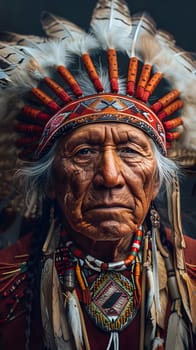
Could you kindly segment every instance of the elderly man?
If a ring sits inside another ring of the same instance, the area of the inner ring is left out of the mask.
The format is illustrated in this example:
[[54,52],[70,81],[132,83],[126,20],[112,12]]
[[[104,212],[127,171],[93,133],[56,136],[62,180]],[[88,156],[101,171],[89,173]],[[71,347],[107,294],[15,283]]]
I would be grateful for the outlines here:
[[[15,132],[24,134],[16,139],[16,146],[23,150],[17,155],[26,162],[21,164],[18,172],[19,188],[25,192],[24,218],[20,227],[20,240],[1,251],[0,301],[1,305],[1,326],[0,343],[2,349],[11,349],[16,345],[21,349],[83,349],[87,350],[162,349],[194,349],[194,338],[196,321],[194,240],[183,236],[180,222],[178,168],[168,156],[181,149],[194,148],[193,128],[185,128],[193,118],[195,105],[194,92],[195,82],[194,65],[189,56],[175,47],[168,34],[156,30],[150,18],[145,15],[131,18],[126,4],[123,0],[109,1],[98,1],[91,22],[91,34],[87,34],[74,24],[45,12],[42,17],[42,22],[49,39],[22,36],[10,33],[5,36],[7,42],[1,45],[1,58],[5,65],[1,67],[2,113],[8,114],[8,119],[3,119],[4,132],[10,133],[10,125],[15,124]],[[167,191],[168,213],[168,224],[165,228],[157,211],[155,199],[159,196],[166,207],[166,202],[161,193]],[[126,66],[128,72],[124,78],[118,78],[118,71]],[[117,50],[127,53],[127,66],[124,58],[117,58]],[[94,62],[88,53],[96,50]],[[179,113],[184,107],[183,119]],[[13,163],[13,147],[10,158]],[[17,193],[15,203],[21,196]],[[13,112],[12,101],[16,104]]]

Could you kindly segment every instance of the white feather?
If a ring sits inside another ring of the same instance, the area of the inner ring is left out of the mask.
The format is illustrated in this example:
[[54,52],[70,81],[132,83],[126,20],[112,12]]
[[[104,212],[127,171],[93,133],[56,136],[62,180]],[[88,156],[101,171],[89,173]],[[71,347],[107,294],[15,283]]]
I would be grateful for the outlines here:
[[154,289],[154,285],[152,269],[151,266],[148,265],[146,271],[147,278],[148,284],[148,294],[147,298],[146,313],[148,314],[152,305],[154,297],[154,293],[155,293]]
[[4,62],[5,69],[1,68],[0,75],[1,79],[0,86],[10,88],[14,91],[20,96],[21,96],[23,92],[37,86],[39,80],[43,79],[44,76],[50,76],[52,67],[54,68],[59,65],[68,65],[70,61],[70,57],[65,51],[65,46],[63,42],[57,41],[50,41],[37,45],[37,47],[10,46],[6,44],[0,44],[0,67]]
[[156,314],[155,305],[154,300],[151,306],[149,314],[147,315],[145,327],[145,349],[150,349],[149,344],[151,345],[153,340],[155,339],[156,333],[157,323]]
[[77,38],[68,42],[67,43],[66,47],[67,51],[73,54],[82,55],[82,54],[91,52],[91,51],[99,48],[99,44],[95,37],[92,36],[92,34],[83,33],[80,38]]
[[80,317],[79,310],[77,304],[77,302],[73,294],[69,292],[68,297],[68,306],[67,304],[68,310],[68,321],[74,337],[76,345],[77,350],[81,349],[83,344],[82,330]]
[[179,147],[180,148],[182,148],[182,144],[184,148],[192,150],[196,150],[196,136],[195,138],[196,132],[195,113],[195,108],[196,108],[195,104],[191,103],[187,104],[183,107],[182,112],[184,129],[183,134],[180,140]]
[[155,300],[156,312],[159,311],[160,311],[160,303],[159,286],[158,268],[157,250],[156,241],[156,230],[153,226],[152,228],[152,256],[153,272],[153,276],[154,292]]
[[[94,87],[90,80],[89,79],[88,75],[82,71],[81,73],[80,70],[77,79],[78,82],[83,91],[85,91],[85,95],[91,95],[95,93],[96,92]],[[97,69],[98,73],[99,76],[105,91],[109,91],[110,87],[110,85],[108,73],[107,71],[103,70],[101,66],[100,65]],[[119,93],[121,94],[125,94],[126,92],[126,79],[119,78]]]
[[187,326],[185,322],[181,316],[179,316],[177,312],[172,312],[169,319],[168,326],[166,342],[165,346],[165,350],[180,350],[189,349],[189,338]]
[[[156,66],[162,71],[169,80],[171,84],[174,84],[176,88],[178,84],[183,81],[188,81],[191,77],[191,75],[193,79],[193,73],[195,69],[195,65],[191,55],[175,45],[175,41],[171,35],[163,31],[158,30],[155,37],[161,48],[160,53],[155,62]],[[183,75],[183,80],[182,78]]]
[[1,67],[5,66],[4,73],[9,77],[7,86],[12,85],[9,83],[15,84],[21,86],[33,86],[34,84],[31,73],[40,69],[30,52],[26,51],[25,48],[18,46],[19,47],[14,46],[10,46],[6,44],[0,43],[0,63]]
[[151,36],[153,37],[155,33],[155,26],[154,22],[150,16],[146,13],[144,12],[143,14],[139,16],[139,15],[132,16],[132,24],[131,41],[131,45],[130,50],[128,53],[130,57],[145,55],[145,51],[143,50],[142,49],[140,40],[142,36],[147,35],[148,37]]
[[92,31],[101,44],[103,49],[106,50],[110,48],[117,49],[123,51],[130,45],[130,40],[129,36],[131,32],[132,27],[131,20],[128,7],[124,1],[114,0],[106,0],[104,1],[98,1],[93,13],[92,19],[90,25]]
[[41,67],[45,69],[58,66],[59,65],[63,65],[67,66],[70,62],[70,60],[69,56],[66,52],[65,47],[65,43],[59,40],[48,40],[46,43],[40,44],[38,48],[36,49],[26,48],[26,51],[30,53],[37,61]]
[[156,350],[160,348],[158,347],[161,346],[164,344],[164,340],[162,338],[158,337],[156,337],[153,342],[153,345],[152,350]]
[[11,80],[6,72],[2,69],[0,69],[0,88],[5,88],[7,84],[8,85],[9,84]]
[[144,63],[154,65],[156,65],[157,61],[161,58],[161,49],[159,43],[155,40],[154,36],[151,35],[147,33],[143,33],[140,38],[139,42],[139,46],[137,50],[137,53]]
[[196,92],[196,84],[195,67],[195,63],[192,56],[183,50],[175,46],[175,42],[172,37],[168,34],[161,31],[157,31],[156,37],[161,47],[161,54],[155,60],[155,64],[157,69],[164,73],[164,77],[169,81],[171,87],[177,89],[181,92],[181,97],[184,102],[184,106],[181,112],[184,126],[183,135],[180,140],[176,142],[176,146],[180,149],[185,148],[192,150],[196,150],[196,140],[195,136],[196,130],[195,116],[196,102],[195,98]]

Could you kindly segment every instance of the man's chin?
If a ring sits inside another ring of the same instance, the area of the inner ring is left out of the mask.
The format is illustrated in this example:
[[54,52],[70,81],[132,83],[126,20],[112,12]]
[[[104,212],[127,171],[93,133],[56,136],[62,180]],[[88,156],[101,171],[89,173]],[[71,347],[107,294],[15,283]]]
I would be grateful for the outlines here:
[[104,220],[106,221],[101,221],[95,225],[97,226],[95,226],[91,224],[86,226],[86,231],[85,229],[81,231],[81,233],[91,239],[99,241],[99,240],[103,240],[112,241],[121,239],[128,236],[129,234],[131,238],[133,233],[136,229],[136,225],[132,225],[120,222],[118,222],[114,220]]

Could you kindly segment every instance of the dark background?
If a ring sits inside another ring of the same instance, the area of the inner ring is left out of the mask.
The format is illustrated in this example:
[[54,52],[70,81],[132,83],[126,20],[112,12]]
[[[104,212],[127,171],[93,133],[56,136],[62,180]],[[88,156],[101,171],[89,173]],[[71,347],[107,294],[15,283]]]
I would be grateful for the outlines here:
[[[26,34],[33,34],[38,35],[43,34],[39,20],[41,11],[46,10],[74,22],[87,30],[89,25],[92,11],[96,3],[96,0],[30,0],[0,0],[0,30],[6,30]],[[137,12],[146,11],[154,18],[158,28],[163,29],[171,33],[176,38],[176,44],[184,49],[192,52],[196,52],[196,0],[128,0],[129,7],[132,14]],[[187,173],[182,182],[182,199],[181,201],[183,217],[183,229],[186,234],[196,237],[196,171]]]
[[[41,27],[39,20],[39,17],[42,10],[46,10],[66,18],[78,24],[87,29],[90,19],[92,11],[96,3],[96,0],[28,0],[0,0],[0,29],[29,34],[42,34]],[[187,50],[192,51],[196,51],[196,0],[128,0],[127,2],[132,13],[139,12],[145,10],[153,17],[159,28],[164,29],[168,31],[175,36],[177,44]]]

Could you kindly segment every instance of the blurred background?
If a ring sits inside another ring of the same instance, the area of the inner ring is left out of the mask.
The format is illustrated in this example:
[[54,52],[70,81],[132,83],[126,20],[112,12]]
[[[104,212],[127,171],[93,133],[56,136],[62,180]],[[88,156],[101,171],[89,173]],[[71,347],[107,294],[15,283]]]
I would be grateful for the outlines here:
[[[92,11],[96,3],[96,0],[36,0],[32,1],[26,0],[0,0],[0,31],[6,30],[26,34],[32,34],[39,35],[43,34],[39,19],[41,11],[45,10],[70,20],[81,26],[87,30],[90,20]],[[175,37],[177,45],[191,52],[196,52],[196,0],[188,0],[184,1],[180,0],[127,0],[131,13],[136,13],[146,11],[154,18],[158,28],[163,29],[169,32]],[[196,171],[192,169],[188,171],[181,182],[182,188],[182,199],[181,201],[183,217],[183,229],[185,234],[196,237]]]
[[[28,34],[29,33],[39,34],[42,33],[39,18],[41,11],[46,10],[54,13],[71,20],[88,29],[88,25],[92,11],[96,3],[96,0],[36,0],[32,1],[26,0],[0,0],[0,29],[3,30],[15,31]],[[132,14],[145,10],[153,17],[159,28],[167,30],[175,36],[177,44],[187,50],[192,51],[196,51],[196,23],[195,19],[196,13],[196,0],[127,0]]]

